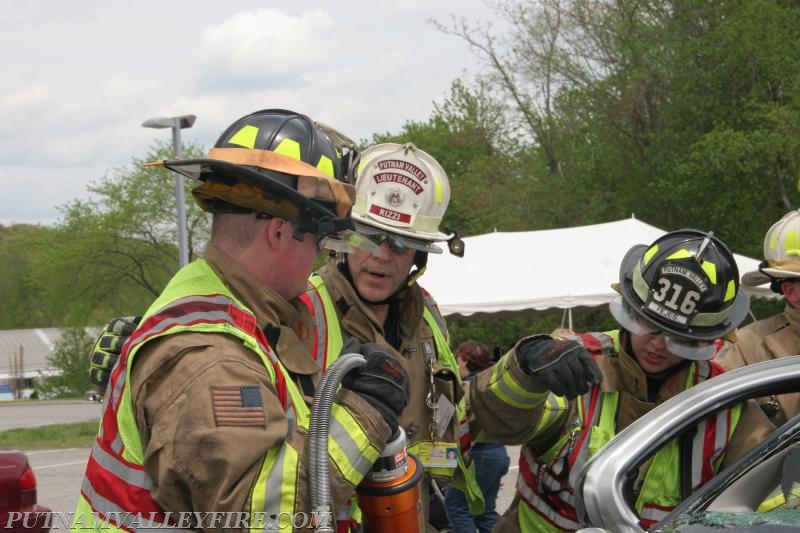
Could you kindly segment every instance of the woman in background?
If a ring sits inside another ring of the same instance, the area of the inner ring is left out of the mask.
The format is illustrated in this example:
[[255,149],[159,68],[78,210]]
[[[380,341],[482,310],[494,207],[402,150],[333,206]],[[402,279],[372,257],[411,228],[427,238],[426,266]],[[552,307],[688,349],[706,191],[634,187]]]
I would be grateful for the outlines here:
[[[445,507],[452,533],[489,533],[500,515],[495,511],[496,501],[502,478],[507,472],[509,467],[509,459],[504,445],[492,442],[479,442],[472,445],[473,460],[475,464],[476,478],[485,498],[485,512],[481,515],[474,516],[469,513],[468,507],[463,491],[449,485],[445,491]],[[454,354],[458,363],[461,376],[464,381],[469,381],[479,372],[489,367],[494,363],[491,351],[486,344],[471,339],[460,344],[456,349]]]

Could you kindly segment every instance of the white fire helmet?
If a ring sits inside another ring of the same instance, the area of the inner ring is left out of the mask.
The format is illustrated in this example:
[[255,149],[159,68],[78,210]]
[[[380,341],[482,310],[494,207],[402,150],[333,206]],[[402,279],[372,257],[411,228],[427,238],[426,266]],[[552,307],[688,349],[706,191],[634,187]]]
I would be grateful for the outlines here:
[[415,241],[431,252],[442,253],[441,247],[433,243],[447,240],[452,236],[439,231],[439,227],[448,205],[450,197],[449,181],[441,165],[431,156],[411,143],[385,143],[372,146],[362,152],[356,180],[356,198],[351,215],[357,222]]
[[766,234],[763,247],[764,255],[764,260],[757,271],[749,272],[742,277],[742,284],[746,286],[756,286],[767,283],[773,280],[794,279],[800,279],[800,209],[786,214],[770,228]]

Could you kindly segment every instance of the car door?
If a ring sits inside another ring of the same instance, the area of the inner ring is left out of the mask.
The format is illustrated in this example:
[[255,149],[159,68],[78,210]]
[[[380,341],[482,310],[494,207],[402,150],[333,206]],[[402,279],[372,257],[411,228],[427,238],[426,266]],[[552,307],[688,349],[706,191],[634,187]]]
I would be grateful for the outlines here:
[[[667,401],[626,428],[589,460],[578,476],[577,507],[582,522],[590,526],[585,532],[641,533],[638,516],[631,502],[625,496],[629,475],[670,441],[688,433],[707,416],[746,399],[800,390],[800,356],[793,356],[740,368],[699,384]],[[776,482],[775,477],[784,456],[793,455],[800,424],[796,419],[789,422],[778,432],[719,474],[707,485],[690,496],[664,520],[651,529],[655,531],[689,513],[738,507],[736,512],[747,512],[748,502],[767,495],[757,493],[756,489]],[[712,531],[707,528],[694,531]]]

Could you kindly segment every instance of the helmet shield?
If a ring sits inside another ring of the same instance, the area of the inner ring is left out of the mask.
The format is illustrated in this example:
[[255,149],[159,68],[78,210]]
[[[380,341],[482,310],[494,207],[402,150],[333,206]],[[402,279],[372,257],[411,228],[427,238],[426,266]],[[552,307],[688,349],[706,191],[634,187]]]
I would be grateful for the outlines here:
[[670,333],[664,333],[656,325],[634,311],[624,300],[622,296],[616,296],[609,304],[610,312],[621,326],[632,334],[643,336],[663,333],[666,349],[671,353],[686,359],[697,360],[709,360],[716,354],[716,345],[713,340],[696,340],[683,338]]
[[711,234],[693,230],[681,230],[666,234],[649,246],[637,245],[630,249],[623,259],[620,269],[620,291],[625,302],[631,310],[650,323],[658,330],[682,339],[712,341],[733,331],[745,317],[749,306],[748,298],[739,287],[739,276],[734,257],[725,245]]

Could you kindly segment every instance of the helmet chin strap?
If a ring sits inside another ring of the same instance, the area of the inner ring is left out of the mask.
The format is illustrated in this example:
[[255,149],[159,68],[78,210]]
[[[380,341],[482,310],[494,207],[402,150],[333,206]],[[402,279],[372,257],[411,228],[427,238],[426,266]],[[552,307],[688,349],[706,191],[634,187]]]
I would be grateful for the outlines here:
[[425,272],[428,258],[428,252],[415,251],[414,267],[409,273],[404,282],[391,294],[388,297],[378,301],[372,301],[363,296],[354,282],[353,278],[346,260],[346,254],[342,253],[337,254],[337,267],[352,286],[360,300],[370,305],[387,305],[393,303],[399,302],[405,299],[405,293],[418,279]]

